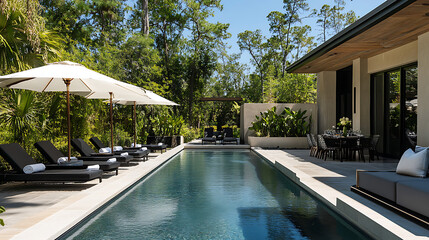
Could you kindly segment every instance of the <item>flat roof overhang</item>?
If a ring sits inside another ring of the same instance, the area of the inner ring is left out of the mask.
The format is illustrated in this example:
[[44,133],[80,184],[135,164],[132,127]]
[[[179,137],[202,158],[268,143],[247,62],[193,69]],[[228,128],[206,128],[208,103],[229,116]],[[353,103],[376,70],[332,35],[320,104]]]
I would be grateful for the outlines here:
[[335,71],[351,65],[354,59],[371,57],[393,49],[417,40],[419,35],[429,31],[429,0],[389,0],[384,3],[357,21],[289,66],[286,70],[291,73],[315,73],[323,71]]

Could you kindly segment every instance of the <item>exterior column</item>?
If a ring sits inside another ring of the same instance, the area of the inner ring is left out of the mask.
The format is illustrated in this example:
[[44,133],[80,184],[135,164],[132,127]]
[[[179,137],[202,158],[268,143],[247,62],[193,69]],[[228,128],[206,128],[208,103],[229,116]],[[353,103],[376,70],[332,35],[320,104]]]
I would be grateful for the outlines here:
[[324,71],[317,74],[317,103],[318,111],[317,109],[318,115],[318,132],[323,134],[324,130],[330,129],[337,123],[336,116],[336,71]]
[[424,34],[423,34],[418,37],[418,78],[417,89],[418,95],[417,118],[417,144],[423,146],[429,146],[429,110],[429,71],[429,32]]
[[365,135],[369,135],[371,127],[370,118],[370,98],[371,100],[370,91],[370,75],[368,72],[368,60],[365,58],[360,58],[353,61],[353,80],[352,99],[353,107],[352,105],[353,118],[353,122],[352,122],[354,130],[359,130]]

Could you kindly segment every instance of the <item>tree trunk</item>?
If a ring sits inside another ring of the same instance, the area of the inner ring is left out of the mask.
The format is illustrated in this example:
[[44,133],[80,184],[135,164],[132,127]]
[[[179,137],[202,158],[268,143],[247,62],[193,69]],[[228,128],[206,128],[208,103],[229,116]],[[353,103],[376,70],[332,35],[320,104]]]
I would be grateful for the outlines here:
[[264,101],[264,87],[263,78],[263,74],[261,70],[260,72],[261,88],[261,103],[265,102]]
[[144,35],[148,36],[149,34],[149,17],[148,4],[148,0],[142,0],[142,31]]

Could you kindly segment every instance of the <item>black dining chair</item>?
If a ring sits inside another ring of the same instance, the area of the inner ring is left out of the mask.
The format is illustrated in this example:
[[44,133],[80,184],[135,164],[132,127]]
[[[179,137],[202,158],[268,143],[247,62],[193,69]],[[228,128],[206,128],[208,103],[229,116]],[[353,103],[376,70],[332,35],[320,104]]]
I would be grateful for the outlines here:
[[377,145],[380,137],[380,135],[373,135],[370,137],[365,137],[360,139],[360,143],[362,150],[362,156],[365,149],[368,149],[369,155],[369,161],[372,160],[374,160],[374,155],[378,156],[377,157],[377,160],[379,160],[379,156],[377,151],[376,148]]
[[310,149],[310,156],[314,157],[312,156],[314,156],[316,151],[317,151],[317,147],[316,147],[311,139],[311,138],[310,134],[308,134],[306,135],[308,144]]
[[[326,139],[329,143],[329,145],[326,143],[324,138],[322,135],[318,135],[318,140],[319,146],[321,149],[320,158],[323,158],[325,162],[328,155],[332,155],[334,161],[339,149],[335,146],[334,139]],[[332,140],[334,141],[331,141]]]

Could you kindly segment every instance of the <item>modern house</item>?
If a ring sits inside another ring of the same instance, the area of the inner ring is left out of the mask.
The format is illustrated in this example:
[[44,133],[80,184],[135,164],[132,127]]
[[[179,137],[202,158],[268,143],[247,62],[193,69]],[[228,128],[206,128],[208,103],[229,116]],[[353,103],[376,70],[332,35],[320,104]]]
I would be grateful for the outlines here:
[[384,3],[288,67],[287,71],[291,73],[317,73],[318,132],[322,132],[326,129],[331,129],[338,121],[340,117],[346,116],[352,119],[354,130],[360,130],[366,135],[375,134],[382,136],[378,145],[379,152],[392,156],[398,156],[409,147],[408,135],[417,139],[417,145],[429,146],[429,0],[389,0]]

